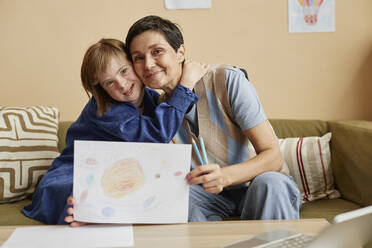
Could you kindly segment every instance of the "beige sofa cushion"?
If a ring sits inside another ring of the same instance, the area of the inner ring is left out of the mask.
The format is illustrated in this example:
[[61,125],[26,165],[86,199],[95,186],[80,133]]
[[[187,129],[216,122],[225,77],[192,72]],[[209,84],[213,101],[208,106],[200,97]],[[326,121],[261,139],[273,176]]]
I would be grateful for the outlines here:
[[[334,183],[334,179],[331,166],[330,167],[331,157],[329,144],[332,134],[328,133],[320,137],[315,136],[300,138],[299,137],[291,138],[279,139],[279,145],[284,161],[285,166],[289,169],[289,173],[294,179],[301,193],[303,202],[304,203],[324,198],[332,199],[340,197],[340,193],[335,188]],[[251,158],[257,154],[251,144],[248,145],[248,153]]]
[[303,202],[307,202],[325,198],[331,199],[340,197],[340,193],[335,189],[332,169],[330,165],[331,157],[329,144],[332,134],[328,133],[321,137],[314,136],[312,137],[279,139],[280,148],[284,159],[290,171],[290,175],[292,175],[299,188],[303,198]]
[[324,218],[331,222],[336,215],[360,208],[360,206],[356,204],[346,200],[339,198],[335,199],[324,199],[307,203],[302,205],[300,213],[300,218]]
[[30,107],[12,107],[0,106],[0,203],[9,202],[20,200],[33,193],[36,185],[51,164],[54,158],[59,155],[57,147],[58,140],[57,136],[59,112],[57,108],[40,106]]
[[[20,201],[3,204],[0,204],[0,226],[5,225],[39,225],[43,224],[43,223],[27,217],[23,214],[22,209],[25,206],[31,204],[31,199],[27,198],[25,199]],[[2,214],[5,213],[7,214]]]

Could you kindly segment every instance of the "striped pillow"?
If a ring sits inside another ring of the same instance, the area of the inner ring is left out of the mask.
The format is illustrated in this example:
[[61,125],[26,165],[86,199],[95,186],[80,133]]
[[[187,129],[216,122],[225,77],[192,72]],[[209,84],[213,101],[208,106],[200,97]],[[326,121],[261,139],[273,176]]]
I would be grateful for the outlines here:
[[58,140],[57,136],[59,112],[57,108],[40,106],[36,107],[12,107],[0,106],[0,203],[11,202],[23,199],[28,195],[33,193],[38,182],[51,164],[54,158],[59,155],[57,146]]
[[[283,158],[289,169],[290,174],[294,179],[299,188],[302,195],[303,203],[319,199],[326,198],[330,199],[340,197],[340,193],[334,188],[334,180],[331,165],[330,167],[331,157],[329,144],[331,137],[331,133],[328,133],[321,137],[288,138],[283,139],[279,139],[279,144]],[[252,145],[250,144],[248,150],[250,157],[257,155]]]

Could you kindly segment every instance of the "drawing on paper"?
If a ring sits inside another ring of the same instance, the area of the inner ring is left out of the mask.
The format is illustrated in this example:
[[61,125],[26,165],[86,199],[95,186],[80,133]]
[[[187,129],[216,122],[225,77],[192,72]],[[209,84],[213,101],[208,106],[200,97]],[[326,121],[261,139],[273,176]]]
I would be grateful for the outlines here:
[[289,29],[289,33],[306,32],[334,32],[334,0],[288,0]]
[[126,159],[120,160],[115,163],[107,168],[104,173],[101,180],[101,184],[104,194],[109,197],[116,198],[120,198],[137,190],[142,187],[143,187],[145,178],[143,171],[138,161],[133,158]]
[[188,214],[188,195],[189,187],[186,181],[185,177],[189,170],[191,154],[191,145],[181,145],[119,142],[75,141],[74,168],[74,183],[73,194],[77,200],[74,210],[74,216],[78,221],[102,223],[173,223],[186,222]]

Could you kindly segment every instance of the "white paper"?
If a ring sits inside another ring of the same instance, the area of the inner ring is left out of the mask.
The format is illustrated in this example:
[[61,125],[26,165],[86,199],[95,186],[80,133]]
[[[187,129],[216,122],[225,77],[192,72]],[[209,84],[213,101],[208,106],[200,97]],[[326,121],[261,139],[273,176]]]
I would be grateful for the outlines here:
[[165,0],[165,7],[168,9],[204,9],[211,8],[211,0]]
[[288,7],[289,29],[289,33],[319,32],[335,32],[335,0],[288,0]]
[[89,225],[78,227],[72,227],[64,225],[59,226],[47,226],[27,227],[17,228],[3,245],[2,248],[17,248],[21,247],[34,248],[63,248],[104,247],[130,247],[134,246],[133,230],[131,225]]
[[73,194],[76,201],[74,208],[74,217],[77,221],[100,223],[186,223],[188,218],[189,186],[185,178],[190,169],[191,153],[191,145],[118,142],[84,141],[75,141],[74,160],[74,175]]

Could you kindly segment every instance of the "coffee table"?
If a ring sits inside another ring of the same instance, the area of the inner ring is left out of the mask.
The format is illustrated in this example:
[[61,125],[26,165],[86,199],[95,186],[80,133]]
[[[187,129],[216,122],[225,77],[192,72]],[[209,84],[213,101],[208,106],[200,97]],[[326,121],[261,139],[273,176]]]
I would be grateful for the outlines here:
[[[322,228],[326,227],[329,223],[324,219],[303,219],[299,220],[281,220],[259,221],[231,221],[209,222],[190,223],[186,224],[158,225],[133,225],[135,243],[135,247],[160,247],[164,248],[169,247],[176,248],[191,247],[201,247],[205,248],[212,247],[218,247],[224,244],[229,243],[248,238],[261,233],[271,231],[277,229],[284,229],[295,232],[299,232],[311,235],[314,235],[320,232]],[[0,226],[0,245],[4,243],[5,241],[18,226]]]

